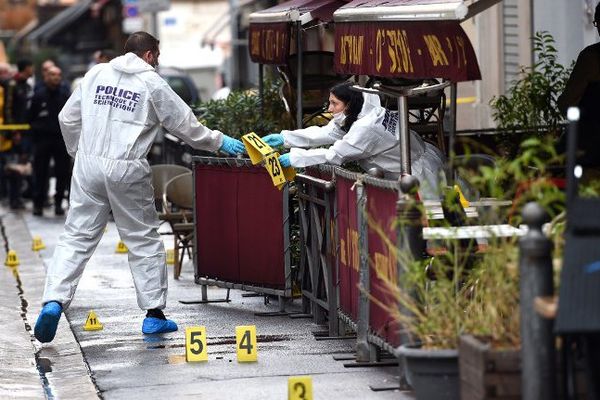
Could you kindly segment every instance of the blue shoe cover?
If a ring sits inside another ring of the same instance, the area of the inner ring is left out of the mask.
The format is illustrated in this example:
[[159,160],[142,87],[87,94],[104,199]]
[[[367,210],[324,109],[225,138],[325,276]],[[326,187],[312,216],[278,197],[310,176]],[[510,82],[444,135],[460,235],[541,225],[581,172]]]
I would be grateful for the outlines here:
[[51,342],[54,339],[62,311],[62,306],[57,302],[53,301],[45,304],[39,315],[34,328],[34,335],[37,340],[43,343]]
[[157,318],[151,317],[146,317],[143,322],[142,331],[145,334],[152,334],[173,332],[178,330],[177,324],[173,321],[168,319],[165,320]]

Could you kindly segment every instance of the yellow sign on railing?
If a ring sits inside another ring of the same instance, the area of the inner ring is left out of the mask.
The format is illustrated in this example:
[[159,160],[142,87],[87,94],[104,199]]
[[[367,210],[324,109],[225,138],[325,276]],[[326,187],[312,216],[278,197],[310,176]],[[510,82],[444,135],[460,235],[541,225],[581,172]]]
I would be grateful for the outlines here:
[[286,182],[294,179],[296,173],[294,167],[282,167],[279,161],[279,153],[275,151],[257,135],[253,132],[241,137],[253,165],[263,163],[273,182],[274,186],[281,190],[281,189]]

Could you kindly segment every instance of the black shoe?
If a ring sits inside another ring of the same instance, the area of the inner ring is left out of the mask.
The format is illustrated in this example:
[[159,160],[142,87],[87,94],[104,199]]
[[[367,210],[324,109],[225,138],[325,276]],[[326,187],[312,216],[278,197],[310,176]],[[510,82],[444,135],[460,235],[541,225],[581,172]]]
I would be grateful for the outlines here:
[[43,208],[41,207],[34,207],[33,210],[33,215],[36,216],[42,216],[43,214]]
[[64,209],[61,207],[55,207],[55,215],[58,216],[63,216],[65,213]]

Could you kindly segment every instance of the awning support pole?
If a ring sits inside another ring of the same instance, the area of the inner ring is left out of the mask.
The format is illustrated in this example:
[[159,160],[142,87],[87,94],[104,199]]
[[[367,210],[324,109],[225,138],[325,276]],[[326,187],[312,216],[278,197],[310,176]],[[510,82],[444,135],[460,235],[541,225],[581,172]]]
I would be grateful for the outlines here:
[[405,175],[411,175],[410,145],[410,139],[408,123],[408,112],[407,97],[403,95],[397,97],[398,103],[398,120],[399,138],[401,163],[400,178]]
[[303,60],[302,41],[302,37],[301,22],[297,20],[296,25],[296,33],[297,70],[297,83],[296,94],[297,98],[296,113],[296,123],[297,129],[303,128],[302,92],[303,88],[302,76],[303,68]]
[[259,108],[261,117],[264,117],[264,68],[264,64],[260,63],[258,67],[258,71],[259,75],[258,77],[259,93]]
[[455,149],[455,140],[457,121],[457,82],[452,82],[450,86],[450,104],[449,137],[448,149],[449,155],[447,173],[446,172],[448,185],[452,186],[454,183],[454,173],[455,165],[454,167]]

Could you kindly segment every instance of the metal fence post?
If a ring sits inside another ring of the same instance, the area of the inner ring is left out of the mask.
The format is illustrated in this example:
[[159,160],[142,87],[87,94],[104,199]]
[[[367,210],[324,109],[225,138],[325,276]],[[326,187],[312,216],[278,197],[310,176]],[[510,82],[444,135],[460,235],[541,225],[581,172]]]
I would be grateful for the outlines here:
[[[398,254],[404,253],[410,256],[406,257],[399,257],[397,261],[397,283],[400,290],[411,290],[411,288],[403,287],[402,276],[406,266],[402,265],[402,259],[420,259],[423,255],[425,248],[425,242],[423,238],[423,234],[422,213],[418,201],[415,196],[419,187],[419,179],[410,175],[405,175],[399,181],[400,190],[396,206],[398,219],[397,236],[397,242]],[[394,355],[400,359],[399,375],[399,388],[404,389],[409,388],[405,374],[403,357],[396,351]],[[404,344],[408,343],[412,340],[410,332],[402,327],[399,333],[400,343]],[[405,315],[410,315],[410,311],[400,304],[398,304],[401,313]]]
[[368,235],[366,215],[366,195],[362,182],[357,181],[355,185],[357,192],[357,215],[359,256],[359,278],[358,309],[357,334],[357,347],[356,362],[367,362],[371,360],[371,356],[370,347],[368,341],[369,313],[369,306],[370,302],[369,295],[370,286],[368,246]]
[[[401,178],[400,183],[401,192],[397,204],[397,208],[399,221],[398,238],[397,245],[400,252],[408,252],[413,258],[420,258],[423,253],[424,247],[422,217],[422,213],[414,196],[419,188],[419,183],[418,178],[408,175]],[[400,269],[397,277],[401,276]]]
[[556,400],[556,360],[553,327],[553,321],[545,319],[534,311],[534,299],[538,296],[551,296],[553,291],[552,256],[553,242],[543,234],[541,228],[547,217],[543,208],[537,203],[528,203],[522,211],[523,220],[529,227],[528,232],[519,240],[520,256],[520,310],[521,314],[522,400]]

